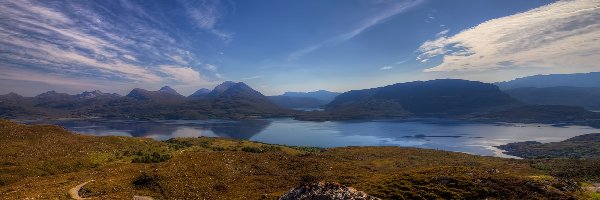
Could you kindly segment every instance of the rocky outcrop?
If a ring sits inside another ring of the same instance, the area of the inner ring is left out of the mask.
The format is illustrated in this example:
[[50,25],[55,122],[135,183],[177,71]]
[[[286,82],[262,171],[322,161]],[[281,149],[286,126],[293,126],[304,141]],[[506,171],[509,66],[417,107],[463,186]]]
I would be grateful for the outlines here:
[[317,183],[313,183],[304,185],[293,189],[278,199],[281,200],[378,200],[379,198],[371,196],[362,191],[358,191],[351,187],[344,186],[338,183],[324,182]]

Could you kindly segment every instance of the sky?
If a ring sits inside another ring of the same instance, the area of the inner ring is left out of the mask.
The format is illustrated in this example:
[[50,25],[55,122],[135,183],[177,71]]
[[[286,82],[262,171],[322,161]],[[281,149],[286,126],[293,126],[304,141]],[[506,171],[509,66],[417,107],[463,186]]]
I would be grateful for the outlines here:
[[322,89],[340,92],[381,86],[401,82],[447,78],[457,78],[490,82],[503,81],[534,74],[574,73],[600,71],[600,0],[547,1],[543,0],[265,0],[110,0],[103,1],[87,0],[58,1],[0,0],[0,94],[15,92],[29,97],[50,90],[74,94],[94,90],[124,94],[137,87],[154,91],[167,84],[186,96],[201,88],[211,88],[225,80],[242,81],[266,95],[276,95],[288,91],[313,91]]

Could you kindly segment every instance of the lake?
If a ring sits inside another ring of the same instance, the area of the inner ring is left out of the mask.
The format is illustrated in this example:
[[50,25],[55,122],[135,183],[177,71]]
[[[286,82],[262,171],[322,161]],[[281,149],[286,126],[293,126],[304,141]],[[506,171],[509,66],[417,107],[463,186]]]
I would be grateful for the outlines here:
[[354,146],[397,146],[436,149],[489,156],[510,157],[493,147],[511,142],[526,141],[553,142],[560,141],[579,135],[600,132],[600,129],[580,126],[572,126],[562,127],[540,124],[490,123],[482,123],[442,119],[396,119],[363,121],[321,122],[299,121],[286,118],[281,119],[270,119],[239,121],[217,120],[168,120],[146,121],[89,119],[79,120],[25,121],[31,124],[47,123],[59,125],[78,133],[102,136],[111,135],[153,138],[159,140],[164,140],[176,137],[197,137],[201,136],[243,139],[268,143],[298,146],[333,147]]

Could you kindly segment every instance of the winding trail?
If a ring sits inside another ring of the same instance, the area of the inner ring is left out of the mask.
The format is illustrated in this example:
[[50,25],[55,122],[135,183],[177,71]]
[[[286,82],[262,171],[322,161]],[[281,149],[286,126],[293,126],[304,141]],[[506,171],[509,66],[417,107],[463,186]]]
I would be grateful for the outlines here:
[[72,199],[79,200],[83,200],[86,199],[80,196],[79,197],[79,192],[81,188],[90,182],[94,181],[95,180],[91,180],[86,182],[85,182],[74,187],[69,190],[69,193]]
[[[83,186],[84,186],[90,182],[92,182],[95,180],[92,180],[85,182],[74,187],[70,189],[69,190],[68,192],[72,199],[79,200],[84,200],[89,198],[84,198],[80,196],[79,197],[79,192]],[[133,200],[155,200],[151,197],[145,196],[139,196],[135,195],[137,196],[133,196]]]
[[593,192],[600,193],[600,183],[594,183],[590,186],[586,187],[587,190]]

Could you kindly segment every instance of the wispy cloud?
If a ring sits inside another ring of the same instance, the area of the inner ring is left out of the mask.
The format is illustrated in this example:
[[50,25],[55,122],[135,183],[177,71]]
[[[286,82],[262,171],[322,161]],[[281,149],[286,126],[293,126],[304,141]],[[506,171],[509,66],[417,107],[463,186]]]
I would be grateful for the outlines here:
[[311,45],[305,48],[293,52],[288,55],[288,60],[295,60],[300,58],[305,55],[310,53],[324,46],[337,44],[353,38],[370,28],[387,20],[392,17],[404,12],[413,7],[423,2],[425,0],[409,0],[405,1],[396,1],[390,4],[387,9],[362,21],[357,27],[342,34],[338,35],[319,43]]
[[438,38],[427,41],[420,46],[418,60],[426,63],[431,57],[442,56],[442,61],[438,66],[424,70],[428,72],[437,71],[482,71],[502,69],[531,68],[555,69],[565,73],[596,71],[600,70],[600,56],[600,8],[600,1],[590,0],[576,0],[572,1],[561,1],[524,12],[509,16],[491,20],[452,36],[447,36],[445,31],[438,34]]
[[202,79],[201,74],[197,71],[190,67],[177,66],[169,65],[162,65],[158,68],[164,73],[167,74],[168,77],[172,80],[176,82],[189,85],[190,84],[196,85],[201,84],[206,84],[207,82],[206,81]]
[[408,59],[403,59],[405,60],[401,60],[394,63],[397,65],[400,65],[405,63],[410,60]]
[[394,68],[391,66],[384,66],[379,69],[381,70],[390,70]]
[[[132,1],[106,1],[90,2],[76,1],[64,2],[59,5],[46,1],[23,1],[0,1],[0,29],[0,51],[1,71],[7,72],[26,71],[33,79],[13,73],[2,73],[2,79],[30,81],[38,80],[43,83],[74,86],[60,81],[51,81],[47,78],[38,78],[45,75],[52,78],[61,77],[80,85],[95,85],[92,80],[108,80],[123,84],[135,84],[146,83],[155,84],[178,83],[208,83],[199,72],[204,68],[199,65],[193,67],[193,63],[202,63],[191,47],[182,41],[192,37],[179,32],[174,28],[168,17],[161,16],[170,13],[156,12],[148,12],[141,6]],[[212,33],[223,13],[205,13],[205,23],[198,22],[199,18],[190,19],[204,30]],[[211,9],[209,4],[201,8],[190,6],[192,12],[202,9]],[[205,71],[217,77],[218,72],[214,69]]]
[[216,27],[220,19],[224,17],[226,11],[225,6],[223,1],[217,0],[197,0],[193,1],[181,1],[184,6],[186,12],[193,21],[196,26],[201,29],[206,30],[223,40],[227,42],[231,41],[233,38],[233,34],[227,31],[221,30]]
[[258,76],[246,77],[239,79],[244,81],[248,80],[251,80],[263,78],[263,76],[261,75],[256,75]]
[[204,67],[206,70],[213,71],[217,71],[218,67],[216,65],[210,64],[205,64]]

